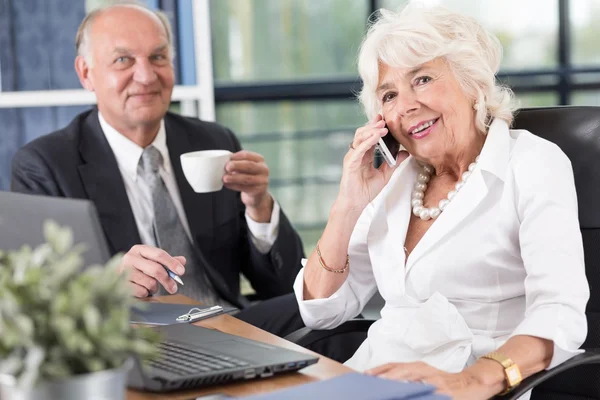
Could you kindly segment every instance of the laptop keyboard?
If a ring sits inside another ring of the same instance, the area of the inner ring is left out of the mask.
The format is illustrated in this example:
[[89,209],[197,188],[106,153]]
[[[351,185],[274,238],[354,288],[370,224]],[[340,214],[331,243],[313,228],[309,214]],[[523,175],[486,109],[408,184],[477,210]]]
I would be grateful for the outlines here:
[[165,341],[158,345],[160,357],[150,362],[150,365],[155,368],[184,376],[192,374],[216,372],[224,370],[248,367],[250,363],[233,357],[207,351],[208,350],[197,348],[188,348],[176,343]]

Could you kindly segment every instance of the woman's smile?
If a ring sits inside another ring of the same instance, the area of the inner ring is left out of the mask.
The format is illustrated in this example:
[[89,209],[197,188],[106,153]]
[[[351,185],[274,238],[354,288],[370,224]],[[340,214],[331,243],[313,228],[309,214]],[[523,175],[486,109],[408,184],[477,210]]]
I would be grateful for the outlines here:
[[429,135],[437,125],[439,118],[436,118],[419,124],[415,127],[411,127],[408,132],[409,136],[414,139],[421,139]]

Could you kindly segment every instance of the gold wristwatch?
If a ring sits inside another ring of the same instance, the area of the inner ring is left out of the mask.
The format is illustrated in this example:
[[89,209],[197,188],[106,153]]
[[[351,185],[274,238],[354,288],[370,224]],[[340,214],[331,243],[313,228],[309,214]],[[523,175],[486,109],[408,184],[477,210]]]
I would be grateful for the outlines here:
[[522,379],[521,373],[519,368],[517,364],[509,358],[505,356],[498,352],[491,352],[481,357],[483,358],[493,360],[501,364],[504,368],[505,379],[507,384],[507,388],[499,395],[503,395],[509,392],[521,383]]

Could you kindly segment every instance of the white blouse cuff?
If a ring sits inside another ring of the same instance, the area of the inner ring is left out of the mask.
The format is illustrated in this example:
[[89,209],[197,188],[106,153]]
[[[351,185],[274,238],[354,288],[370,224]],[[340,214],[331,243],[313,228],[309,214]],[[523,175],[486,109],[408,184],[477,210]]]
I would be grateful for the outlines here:
[[[306,326],[313,329],[328,329],[336,327],[343,322],[343,311],[345,308],[347,299],[352,296],[352,293],[347,279],[339,289],[328,298],[305,300],[303,295],[304,289],[304,267],[299,272],[293,286],[298,303],[301,316]],[[302,259],[302,266],[306,265],[307,259]]]

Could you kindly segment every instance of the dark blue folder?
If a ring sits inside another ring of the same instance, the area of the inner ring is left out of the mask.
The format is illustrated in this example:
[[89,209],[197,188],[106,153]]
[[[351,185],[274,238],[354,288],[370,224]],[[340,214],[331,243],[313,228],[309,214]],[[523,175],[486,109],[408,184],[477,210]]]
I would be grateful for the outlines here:
[[449,397],[435,394],[435,387],[426,384],[389,380],[357,373],[350,373],[328,380],[320,381],[261,395],[244,397],[244,400],[325,400],[337,399],[354,400],[444,400]]

